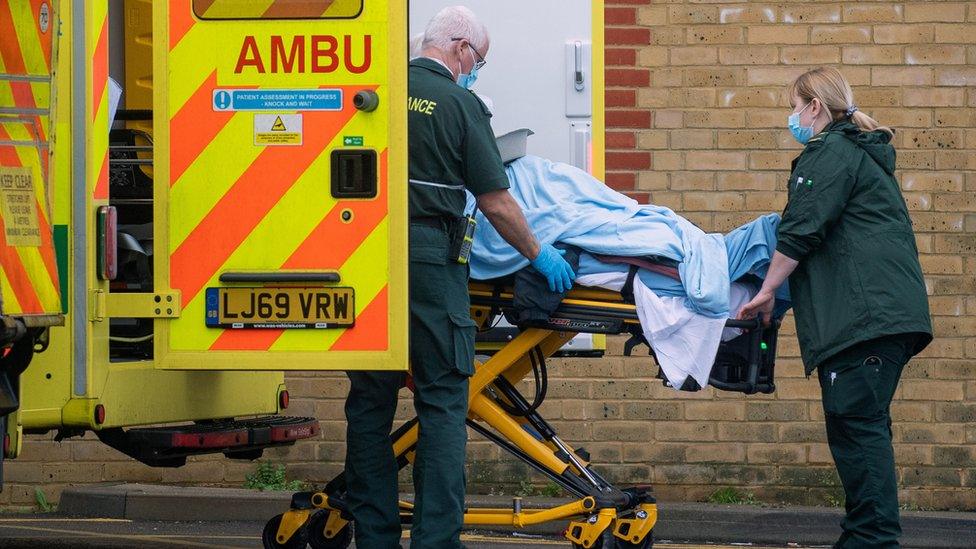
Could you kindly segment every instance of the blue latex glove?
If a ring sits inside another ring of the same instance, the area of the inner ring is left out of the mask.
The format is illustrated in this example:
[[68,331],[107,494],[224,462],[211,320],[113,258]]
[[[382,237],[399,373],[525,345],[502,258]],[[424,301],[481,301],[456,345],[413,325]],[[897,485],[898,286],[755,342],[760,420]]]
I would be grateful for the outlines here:
[[576,275],[567,261],[562,257],[565,253],[565,250],[561,250],[556,248],[550,244],[543,244],[541,248],[540,252],[536,258],[531,261],[531,265],[541,274],[547,279],[550,291],[563,293],[571,289]]

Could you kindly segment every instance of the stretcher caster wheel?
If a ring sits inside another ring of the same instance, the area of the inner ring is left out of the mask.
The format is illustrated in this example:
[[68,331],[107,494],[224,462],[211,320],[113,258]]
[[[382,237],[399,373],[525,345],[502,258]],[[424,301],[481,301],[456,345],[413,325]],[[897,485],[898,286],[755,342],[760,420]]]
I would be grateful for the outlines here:
[[305,527],[300,528],[294,533],[290,539],[281,543],[276,539],[278,530],[282,520],[282,515],[278,514],[267,522],[262,534],[262,540],[265,549],[305,549],[308,542],[308,536]]
[[319,511],[312,515],[312,516],[306,524],[305,530],[308,538],[308,543],[312,549],[345,549],[350,546],[353,538],[352,528],[351,524],[344,527],[334,536],[330,538],[325,537],[325,527],[330,515],[330,511]]
[[653,532],[649,532],[641,542],[633,543],[622,540],[613,536],[616,543],[614,547],[617,549],[652,549],[654,544],[653,536]]

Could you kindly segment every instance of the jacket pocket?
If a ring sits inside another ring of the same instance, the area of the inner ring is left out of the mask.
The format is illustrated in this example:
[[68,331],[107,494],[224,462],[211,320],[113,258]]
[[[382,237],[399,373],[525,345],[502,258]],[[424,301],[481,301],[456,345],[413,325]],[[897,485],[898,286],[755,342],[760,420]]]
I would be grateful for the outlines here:
[[882,401],[879,391],[882,377],[881,369],[886,366],[880,356],[873,354],[866,357],[853,358],[821,367],[819,374],[825,414],[832,415],[854,417],[874,417],[883,412]]
[[454,367],[457,372],[463,375],[470,376],[474,374],[474,351],[475,335],[477,324],[472,320],[467,312],[463,313],[450,312],[449,316],[452,327],[452,332],[454,352]]

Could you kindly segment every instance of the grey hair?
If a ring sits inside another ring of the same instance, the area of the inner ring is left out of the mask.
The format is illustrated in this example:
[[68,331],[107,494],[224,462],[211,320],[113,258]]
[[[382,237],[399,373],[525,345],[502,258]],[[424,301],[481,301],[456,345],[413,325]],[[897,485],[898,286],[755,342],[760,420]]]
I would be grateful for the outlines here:
[[418,33],[411,37],[409,44],[409,56],[411,59],[419,57],[422,55],[423,46],[424,38],[424,33]]
[[475,48],[482,51],[488,45],[489,37],[486,26],[480,22],[472,10],[463,6],[450,6],[442,9],[430,20],[425,30],[422,45],[424,49],[432,47],[444,52],[451,51],[455,38],[467,39]]

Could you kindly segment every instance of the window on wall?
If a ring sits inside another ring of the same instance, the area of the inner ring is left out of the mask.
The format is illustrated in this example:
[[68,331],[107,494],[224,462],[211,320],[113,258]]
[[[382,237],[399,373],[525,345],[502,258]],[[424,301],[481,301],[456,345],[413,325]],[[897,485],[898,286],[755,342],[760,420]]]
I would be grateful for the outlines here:
[[202,19],[312,19],[318,18],[325,19],[356,18],[362,10],[364,0],[193,0],[193,9],[196,16]]

